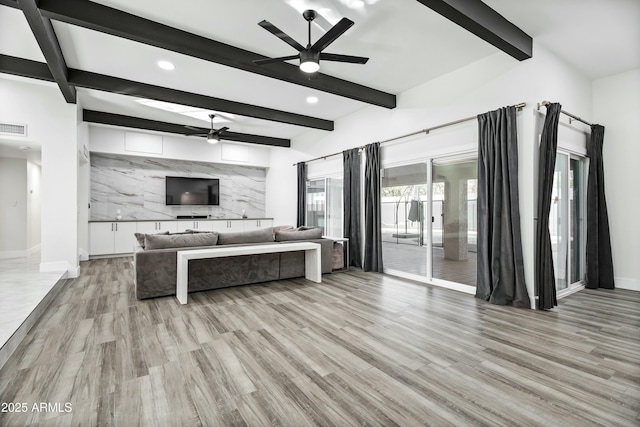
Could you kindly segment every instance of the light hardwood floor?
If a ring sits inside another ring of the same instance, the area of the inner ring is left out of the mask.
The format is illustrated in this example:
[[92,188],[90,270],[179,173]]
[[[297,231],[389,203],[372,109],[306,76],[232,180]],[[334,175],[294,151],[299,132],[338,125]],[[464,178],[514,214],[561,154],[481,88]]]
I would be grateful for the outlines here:
[[[230,426],[235,425],[329,426],[370,425],[445,425],[636,426],[640,424],[640,293],[629,291],[583,291],[566,298],[551,313],[490,305],[464,294],[381,275],[354,271],[324,276],[321,285],[300,279],[190,294],[190,304],[181,307],[173,297],[140,301],[134,300],[130,257],[82,263],[82,276],[69,282],[0,372],[0,401],[27,404],[27,413],[0,413],[0,425]],[[53,403],[46,412],[33,411],[33,403]],[[66,402],[71,403],[71,412],[64,412]]]

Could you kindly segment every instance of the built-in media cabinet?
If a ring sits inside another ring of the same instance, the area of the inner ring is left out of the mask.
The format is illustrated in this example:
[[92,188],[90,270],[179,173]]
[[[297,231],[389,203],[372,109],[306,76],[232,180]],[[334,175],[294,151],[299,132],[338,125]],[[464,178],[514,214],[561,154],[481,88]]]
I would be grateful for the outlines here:
[[174,220],[112,221],[89,221],[89,256],[121,255],[132,254],[135,243],[134,233],[159,233],[167,231],[171,233],[180,232],[190,229],[201,231],[234,232],[273,227],[273,218],[253,218],[249,219],[192,219]]

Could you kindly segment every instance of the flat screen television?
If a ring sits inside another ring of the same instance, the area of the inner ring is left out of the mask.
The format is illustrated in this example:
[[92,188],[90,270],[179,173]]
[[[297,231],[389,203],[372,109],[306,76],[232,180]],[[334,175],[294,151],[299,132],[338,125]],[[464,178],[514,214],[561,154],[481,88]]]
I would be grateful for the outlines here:
[[182,177],[176,177],[166,176],[166,205],[219,205],[219,179]]

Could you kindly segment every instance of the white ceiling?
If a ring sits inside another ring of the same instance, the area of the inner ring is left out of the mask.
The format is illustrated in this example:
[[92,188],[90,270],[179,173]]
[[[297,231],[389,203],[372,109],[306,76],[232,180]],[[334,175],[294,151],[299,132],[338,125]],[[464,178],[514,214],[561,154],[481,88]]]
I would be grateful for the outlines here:
[[[494,53],[498,50],[414,0],[366,0],[363,8],[348,7],[355,0],[194,0],[187,2],[148,0],[99,0],[102,4],[264,55],[274,57],[294,54],[293,49],[257,25],[263,18],[268,20],[302,44],[306,44],[306,24],[299,11],[309,8],[317,9],[327,21],[318,20],[325,29],[345,15],[356,24],[328,48],[327,52],[370,57],[366,65],[321,62],[323,73],[396,94]],[[363,107],[364,103],[220,65],[86,29],[53,21],[68,66],[75,68],[182,90],[327,119],[336,120]],[[484,0],[487,4],[592,79],[640,66],[640,0]],[[207,127],[206,112],[202,120],[140,104],[135,98],[92,90],[79,89],[79,96],[84,108],[188,125]],[[45,61],[20,10],[0,6],[0,53],[41,61]],[[233,116],[215,126],[229,126],[232,131],[293,139],[304,132],[306,128],[239,116]],[[171,61],[177,67],[172,71],[160,70],[155,63],[162,59]],[[324,31],[315,24],[311,32],[314,42]],[[311,95],[318,97],[318,104],[309,104],[304,100]]]

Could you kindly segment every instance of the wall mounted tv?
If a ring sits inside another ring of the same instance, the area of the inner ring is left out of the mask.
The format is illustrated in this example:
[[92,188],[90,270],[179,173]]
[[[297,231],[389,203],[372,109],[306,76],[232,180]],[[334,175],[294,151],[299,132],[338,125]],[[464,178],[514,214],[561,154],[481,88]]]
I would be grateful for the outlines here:
[[166,176],[166,205],[219,205],[219,179],[182,177],[176,177]]

